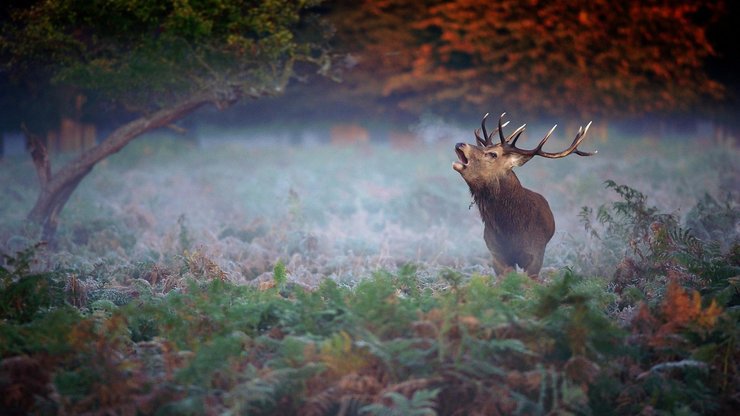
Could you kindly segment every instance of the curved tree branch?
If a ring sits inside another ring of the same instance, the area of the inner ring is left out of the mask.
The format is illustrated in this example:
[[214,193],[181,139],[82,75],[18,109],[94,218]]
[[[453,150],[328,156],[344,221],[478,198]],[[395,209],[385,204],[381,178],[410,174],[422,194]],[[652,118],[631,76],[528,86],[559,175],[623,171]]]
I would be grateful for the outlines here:
[[28,216],[29,220],[42,225],[42,238],[46,240],[52,240],[56,230],[59,214],[73,192],[79,184],[98,162],[117,152],[134,139],[149,131],[166,126],[192,112],[204,105],[214,101],[213,95],[201,93],[192,96],[170,107],[162,109],[149,115],[143,116],[120,127],[114,131],[103,141],[83,153],[76,159],[70,162],[52,174],[45,148],[37,138],[27,132],[32,156],[40,181],[41,188],[39,196]]

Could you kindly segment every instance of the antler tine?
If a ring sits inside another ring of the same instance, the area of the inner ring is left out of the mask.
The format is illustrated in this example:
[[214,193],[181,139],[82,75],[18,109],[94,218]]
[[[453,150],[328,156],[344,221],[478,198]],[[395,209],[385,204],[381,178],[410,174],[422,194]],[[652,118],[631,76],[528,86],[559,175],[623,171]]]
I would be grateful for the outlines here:
[[[592,123],[592,121],[590,121],[585,128],[580,136],[580,138],[577,134],[576,138],[573,143],[575,144],[575,149],[573,153],[575,153],[580,156],[590,156],[598,153],[598,151],[596,150],[592,152],[584,152],[577,149],[577,146],[582,142],[585,137],[586,133],[590,127]],[[581,131],[579,127],[579,134],[580,132]]]
[[488,134],[485,124],[486,120],[490,114],[491,113],[486,113],[483,118],[481,124],[481,126],[483,134],[485,140],[483,144],[485,146],[491,146],[492,144],[491,139],[491,135]]
[[[506,140],[503,133],[503,128],[502,121],[504,117],[507,113],[505,112],[501,114],[501,115],[498,122],[498,131],[501,144],[504,145],[506,144]],[[508,123],[509,122],[505,123],[508,124]]]
[[510,135],[506,138],[506,142],[509,143],[509,141],[511,146],[515,146],[516,143],[519,138],[524,131],[526,127],[526,124],[524,124],[518,128]]
[[[505,122],[502,124],[500,119],[498,125],[496,129],[490,133],[488,133],[485,123],[490,114],[486,112],[481,123],[481,128],[474,130],[474,133],[477,141],[481,146],[488,147],[493,145],[492,140],[493,135],[497,132],[501,132],[501,129],[509,124],[509,121]],[[482,129],[483,137],[479,136]]]
[[561,158],[567,156],[572,153],[574,153],[580,156],[590,156],[596,153],[583,152],[577,149],[578,145],[584,140],[587,132],[592,122],[589,122],[585,129],[581,127],[575,137],[571,145],[563,151],[555,153],[543,152],[541,149],[544,144],[547,140],[555,127],[550,131],[540,143],[540,144],[535,150],[534,154],[549,158]]
[[474,133],[476,140],[479,144],[480,145],[485,147],[486,145],[486,141],[482,138],[480,137],[479,132],[480,134],[480,129],[476,129],[475,128]]
[[532,155],[540,154],[541,150],[544,145],[548,140],[554,131],[557,127],[556,123],[548,132],[535,148],[529,151],[523,150],[520,151],[525,154]]
[[502,128],[507,126],[508,124],[509,126],[510,121],[507,121],[505,122],[499,126],[496,127],[493,132],[490,133],[489,137],[489,141],[491,140],[494,134],[498,131],[502,131]]
[[[586,132],[587,132],[592,122],[589,122],[585,129],[581,126],[579,126],[579,130],[570,147],[574,149],[573,153],[584,155],[589,152],[583,152],[577,149],[578,145],[585,139]],[[587,154],[590,155],[592,154]]]

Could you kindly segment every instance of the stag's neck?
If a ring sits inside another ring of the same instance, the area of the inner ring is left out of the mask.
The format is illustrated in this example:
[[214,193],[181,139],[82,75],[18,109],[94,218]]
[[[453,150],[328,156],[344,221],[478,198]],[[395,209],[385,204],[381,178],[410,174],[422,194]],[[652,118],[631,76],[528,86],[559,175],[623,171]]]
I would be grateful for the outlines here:
[[509,172],[507,175],[490,182],[479,188],[470,188],[475,203],[479,210],[482,220],[488,224],[494,222],[496,217],[503,214],[506,218],[506,213],[512,210],[515,215],[518,206],[526,202],[526,191],[522,186],[518,178],[513,172]]

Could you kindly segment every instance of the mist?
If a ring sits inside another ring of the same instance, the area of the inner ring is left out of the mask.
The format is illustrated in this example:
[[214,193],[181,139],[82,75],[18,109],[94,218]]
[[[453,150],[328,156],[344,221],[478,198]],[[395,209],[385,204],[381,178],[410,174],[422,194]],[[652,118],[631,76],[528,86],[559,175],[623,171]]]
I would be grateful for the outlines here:
[[[356,138],[337,139],[326,126],[304,128],[297,140],[278,127],[220,129],[208,124],[192,126],[186,136],[165,129],[146,135],[96,167],[71,198],[62,215],[56,249],[46,254],[44,267],[77,269],[86,274],[106,265],[125,275],[142,265],[169,267],[186,259],[208,261],[232,282],[254,284],[271,279],[275,263],[284,262],[291,283],[314,288],[325,278],[352,285],[380,270],[394,270],[411,263],[431,277],[448,268],[467,273],[493,274],[482,234],[484,228],[464,180],[450,167],[456,157],[452,148],[456,142],[473,142],[472,128],[428,116],[406,128],[407,141],[401,146],[387,138],[388,128],[356,143]],[[649,204],[683,219],[706,193],[719,200],[737,198],[739,150],[730,143],[667,137],[661,140],[629,136],[617,131],[607,135],[590,133],[580,149],[598,150],[597,156],[556,159],[536,158],[515,171],[524,186],[546,197],[555,215],[556,233],[546,250],[543,276],[551,275],[564,267],[604,273],[579,260],[579,253],[592,244],[579,216],[583,207],[594,208],[618,198],[603,185],[609,179],[648,194]],[[17,153],[2,160],[1,179],[4,202],[0,208],[0,252],[13,253],[33,244],[34,226],[24,219],[38,192],[33,165],[27,156]],[[532,147],[551,127],[543,122],[530,123],[520,146]],[[558,129],[547,145],[548,149],[565,148],[571,139]]]
[[[740,402],[740,146],[740,89],[735,31],[740,23],[740,2],[539,1],[279,1],[157,2],[52,0],[40,2],[5,2],[0,13],[0,414],[476,415],[481,414],[735,414]],[[506,127],[474,148],[479,132],[494,129],[495,119]],[[469,189],[473,188],[486,218],[485,226]],[[512,167],[521,185],[548,201],[521,190],[509,172]]]

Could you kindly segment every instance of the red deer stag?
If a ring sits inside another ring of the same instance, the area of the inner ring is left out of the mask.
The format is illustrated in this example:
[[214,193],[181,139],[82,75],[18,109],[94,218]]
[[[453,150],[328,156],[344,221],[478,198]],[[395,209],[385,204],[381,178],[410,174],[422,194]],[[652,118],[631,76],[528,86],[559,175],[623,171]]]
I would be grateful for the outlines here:
[[[511,271],[518,265],[531,277],[536,278],[542,266],[545,249],[555,230],[554,218],[548,203],[543,196],[523,187],[512,169],[523,165],[536,155],[548,158],[561,158],[573,153],[582,156],[590,156],[596,153],[581,152],[577,148],[584,139],[591,122],[584,128],[580,128],[572,143],[566,150],[556,153],[545,152],[541,149],[553,132],[556,126],[549,131],[536,148],[529,150],[517,148],[516,143],[526,126],[521,126],[506,138],[502,130],[507,123],[502,124],[505,113],[500,116],[497,129],[488,135],[485,125],[487,113],[481,124],[483,138],[476,129],[475,134],[478,145],[459,143],[454,147],[460,161],[453,162],[453,169],[459,172],[468,185],[475,203],[478,207],[484,226],[484,240],[493,257],[493,268],[498,275]],[[500,143],[492,144],[492,138],[498,130]]]

